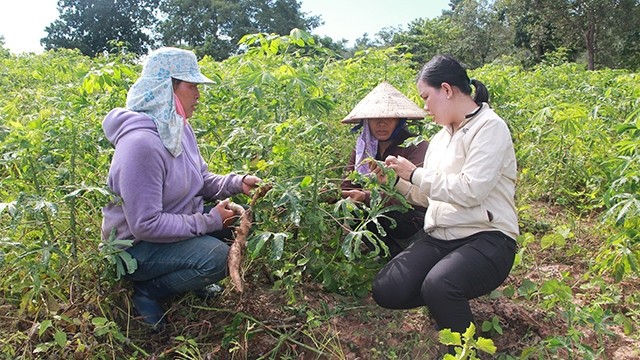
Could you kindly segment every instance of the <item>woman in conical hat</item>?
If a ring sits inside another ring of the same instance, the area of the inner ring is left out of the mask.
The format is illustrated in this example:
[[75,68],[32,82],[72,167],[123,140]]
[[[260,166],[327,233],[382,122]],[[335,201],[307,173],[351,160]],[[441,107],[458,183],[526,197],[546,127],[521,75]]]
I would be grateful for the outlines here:
[[[370,172],[370,159],[382,160],[391,155],[400,156],[408,159],[417,166],[422,166],[428,143],[424,141],[418,144],[405,147],[400,146],[405,140],[416,135],[409,132],[406,124],[407,120],[414,120],[423,119],[426,115],[425,111],[387,82],[382,82],[360,101],[354,108],[341,122],[357,124],[352,131],[361,130],[345,170],[345,176],[355,170],[365,175]],[[388,246],[390,258],[396,256],[404,247],[407,240],[423,226],[425,207],[416,207],[404,213],[394,211],[384,214],[396,220],[397,226],[392,228],[390,220],[383,218],[379,219],[387,235],[382,237],[373,223],[367,230],[374,232]],[[370,193],[346,179],[342,183],[342,196],[368,205],[370,201]],[[388,199],[388,205],[398,203],[392,199]]]

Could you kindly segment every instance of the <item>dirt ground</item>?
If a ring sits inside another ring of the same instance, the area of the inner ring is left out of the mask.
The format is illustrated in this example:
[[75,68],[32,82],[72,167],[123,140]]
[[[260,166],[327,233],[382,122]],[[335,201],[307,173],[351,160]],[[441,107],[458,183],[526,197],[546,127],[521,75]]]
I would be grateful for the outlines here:
[[[386,310],[375,304],[370,295],[359,298],[327,292],[317,282],[306,279],[295,290],[295,301],[284,291],[275,289],[266,271],[257,272],[246,279],[245,292],[241,295],[227,288],[219,298],[203,300],[190,294],[168,301],[168,325],[161,332],[153,331],[132,317],[128,294],[130,290],[125,281],[102,293],[111,307],[107,317],[115,322],[126,340],[115,342],[107,349],[115,349],[128,358],[171,359],[302,359],[372,360],[383,359],[440,359],[446,349],[440,344],[435,324],[425,308],[406,310]],[[567,324],[559,306],[544,310],[542,299],[528,299],[524,296],[484,296],[470,301],[479,332],[483,322],[497,318],[502,332],[493,331],[479,334],[493,341],[497,349],[496,355],[479,354],[480,359],[582,359],[585,352],[577,347],[593,348],[594,359],[640,360],[640,346],[637,323],[629,335],[611,319],[615,313],[637,313],[637,308],[630,308],[639,295],[640,281],[635,279],[617,283],[607,280],[596,285],[590,283],[585,259],[560,251],[535,249],[531,247],[536,264],[530,269],[516,269],[498,290],[517,289],[528,279],[537,284],[550,279],[564,279],[562,283],[571,285],[572,301],[581,308],[599,304],[609,316],[602,321],[583,321],[579,324]],[[28,332],[29,336],[21,346],[28,354],[46,339],[38,336],[37,323],[15,316],[0,317],[12,321],[4,327]],[[90,305],[91,300],[77,302],[64,311],[69,318],[81,319],[84,313],[101,314],[105,309]],[[70,324],[67,333],[82,333],[103,345],[104,337],[93,336],[94,328],[87,317],[87,324]],[[598,242],[578,233],[573,245],[588,249]],[[602,297],[616,292],[605,291],[609,285],[616,286],[618,297],[604,301]],[[545,210],[546,216],[562,216],[561,212]],[[81,358],[85,351],[74,351],[75,358]],[[16,309],[4,309],[13,314]]]
[[[150,333],[149,341],[142,346],[155,358],[173,358],[185,349],[174,341],[179,335],[196,340],[200,348],[197,358],[210,359],[440,359],[445,348],[439,344],[434,322],[424,308],[409,310],[388,310],[378,307],[370,296],[363,298],[348,297],[324,291],[318,284],[302,284],[299,290],[303,297],[290,306],[281,292],[273,291],[266,282],[250,284],[242,296],[228,289],[220,298],[203,301],[189,295],[174,302],[169,313],[169,325],[162,333]],[[478,328],[485,321],[498,316],[503,335],[484,333],[480,335],[492,339],[497,348],[496,356],[481,354],[480,359],[503,358],[521,358],[524,349],[538,345],[545,339],[564,335],[568,326],[556,315],[527,307],[527,302],[515,301],[505,297],[492,298],[485,296],[471,302]],[[603,351],[598,358],[631,360],[640,358],[640,343],[624,334],[621,327],[609,327],[611,335],[601,338],[590,329],[580,329],[584,336],[582,343]],[[539,349],[531,358],[551,358],[562,359],[571,357],[566,350],[559,350],[555,353],[541,353]],[[230,344],[224,336],[235,333]],[[514,279],[508,279],[504,286],[514,283]],[[230,330],[229,326],[234,327],[236,332]],[[551,273],[559,269],[548,269]]]

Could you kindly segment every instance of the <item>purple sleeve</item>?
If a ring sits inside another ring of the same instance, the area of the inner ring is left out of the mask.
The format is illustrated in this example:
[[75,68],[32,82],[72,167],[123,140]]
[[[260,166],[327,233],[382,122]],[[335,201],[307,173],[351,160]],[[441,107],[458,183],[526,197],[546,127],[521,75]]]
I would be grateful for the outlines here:
[[233,174],[223,175],[217,175],[206,171],[203,175],[204,183],[202,191],[203,198],[208,201],[219,199],[224,199],[237,194],[242,193],[242,175]]
[[118,164],[114,170],[112,189],[121,196],[123,213],[131,233],[137,239],[153,242],[174,242],[202,235],[222,228],[222,221],[217,211],[213,210],[209,213],[166,213],[162,202],[163,192],[163,180],[165,176],[166,166],[160,153],[166,150],[157,147],[157,144],[148,141],[149,137],[141,136],[139,138],[119,144],[114,157],[113,163]]
[[198,150],[197,151],[200,163],[200,167],[204,182],[201,194],[205,201],[220,200],[242,193],[242,180],[243,176],[232,173],[225,175],[219,175],[211,173],[208,169],[208,166]]

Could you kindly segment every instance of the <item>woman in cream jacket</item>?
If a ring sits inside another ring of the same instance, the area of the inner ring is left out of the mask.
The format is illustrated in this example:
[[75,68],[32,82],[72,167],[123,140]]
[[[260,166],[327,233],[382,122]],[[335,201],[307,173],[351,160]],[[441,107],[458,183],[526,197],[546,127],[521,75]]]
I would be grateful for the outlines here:
[[[423,229],[408,248],[393,259],[378,273],[373,285],[373,295],[376,302],[385,308],[406,309],[426,305],[440,329],[448,328],[463,333],[473,320],[468,300],[488,293],[501,285],[511,271],[516,251],[516,238],[519,234],[517,214],[514,199],[517,169],[512,139],[507,125],[488,105],[488,90],[479,80],[470,80],[464,68],[453,58],[446,56],[435,56],[420,72],[417,83],[418,90],[425,103],[425,110],[442,129],[432,138],[424,160],[424,167],[417,167],[402,157],[390,156],[385,159],[385,166],[395,170],[399,179],[395,187],[412,203],[419,205],[428,204]],[[472,97],[472,85],[476,89]]]

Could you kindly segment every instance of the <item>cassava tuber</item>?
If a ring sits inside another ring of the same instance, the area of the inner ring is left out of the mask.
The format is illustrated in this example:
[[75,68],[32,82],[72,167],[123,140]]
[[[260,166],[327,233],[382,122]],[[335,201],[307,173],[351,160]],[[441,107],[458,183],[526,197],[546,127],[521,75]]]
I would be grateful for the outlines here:
[[240,224],[236,227],[235,232],[236,232],[234,241],[230,248],[228,256],[228,263],[229,275],[236,290],[241,293],[244,291],[244,287],[242,275],[242,263],[246,252],[247,242],[247,238],[253,221],[251,207],[253,207],[256,201],[270,190],[271,186],[267,185],[258,189],[254,194],[250,203],[250,207],[246,209],[240,205],[233,203],[228,203],[227,208],[233,211],[236,215],[240,217]]

